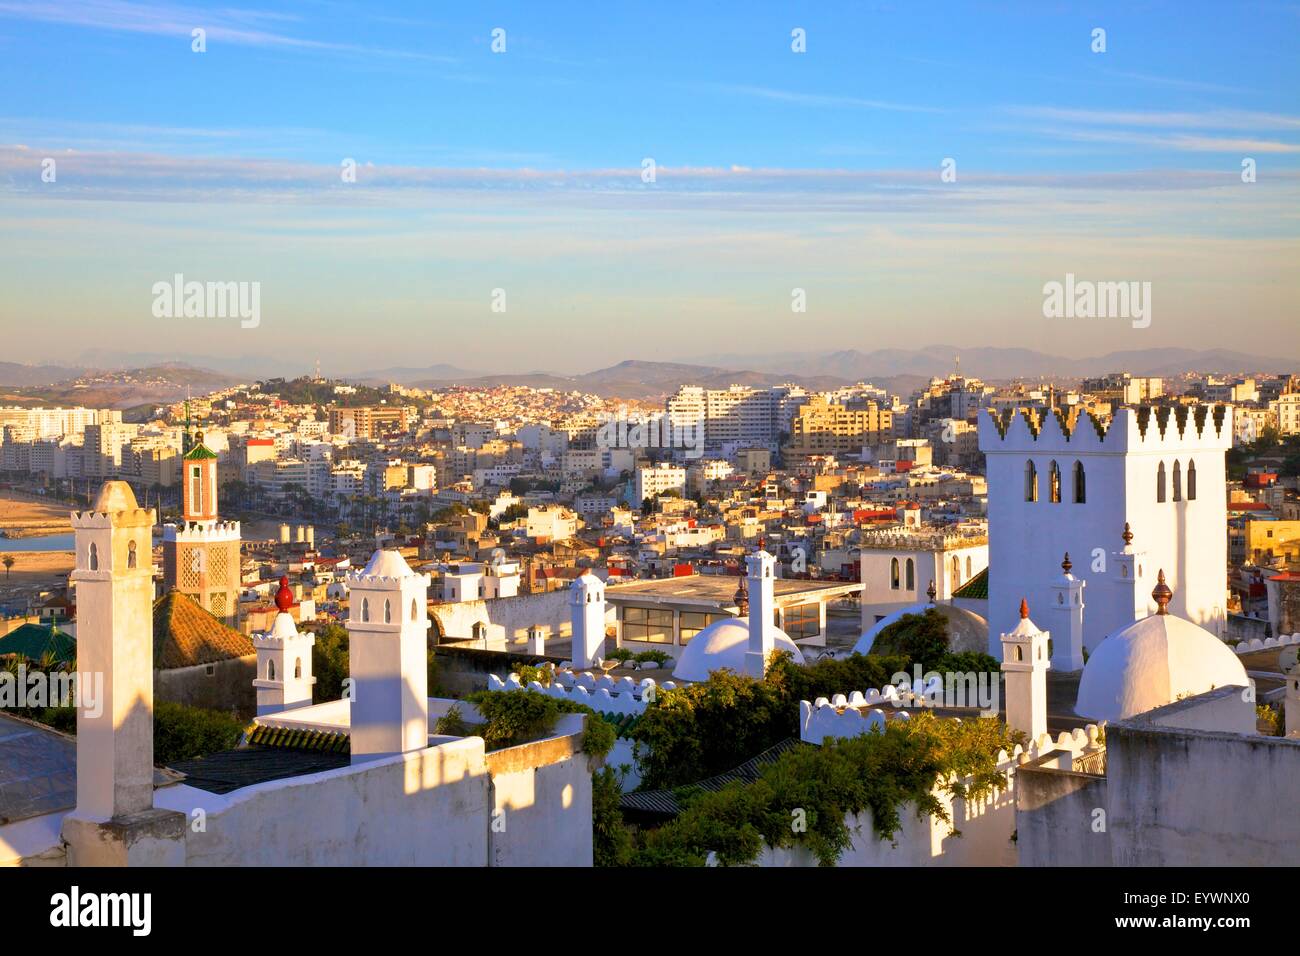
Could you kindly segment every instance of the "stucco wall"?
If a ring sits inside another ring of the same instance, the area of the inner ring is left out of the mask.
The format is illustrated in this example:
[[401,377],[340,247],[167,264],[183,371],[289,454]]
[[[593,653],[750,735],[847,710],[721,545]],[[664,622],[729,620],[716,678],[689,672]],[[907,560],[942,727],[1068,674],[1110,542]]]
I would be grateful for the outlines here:
[[1017,773],[1017,847],[1019,864],[1023,866],[1107,866],[1111,864],[1111,847],[1104,814],[1107,803],[1107,777],[1041,766],[1044,761],[1051,761],[1052,755],[1019,767]]
[[207,665],[154,671],[154,699],[226,712],[234,711],[240,715],[250,717],[256,712],[256,692],[252,684],[256,674],[256,654],[216,662],[212,665],[213,673],[207,674]]
[[1163,728],[1145,721],[1114,723],[1107,730],[1109,819],[1115,866],[1235,865],[1300,865],[1300,816],[1295,811],[1295,794],[1300,792],[1300,740]]
[[436,619],[441,633],[449,640],[468,640],[472,635],[473,624],[480,621],[504,627],[507,642],[524,640],[529,626],[540,625],[548,629],[548,636],[570,637],[571,629],[568,605],[568,591],[564,590],[494,599],[435,605],[430,608],[430,616]]
[[[487,862],[488,820],[491,794],[483,743],[480,738],[451,739],[427,749],[333,771],[269,782],[219,796],[182,785],[157,791],[154,805],[180,811],[192,820],[186,832],[187,865],[296,865],[319,866],[412,865],[481,866]],[[204,831],[195,833],[195,809],[204,810]]]
[[[946,822],[928,815],[917,818],[915,804],[906,804],[900,808],[900,829],[891,840],[881,840],[873,830],[870,811],[846,819],[853,833],[852,844],[836,865],[844,867],[923,866],[1012,866],[1016,864],[1016,847],[1012,840],[1015,824],[1014,773],[1009,788],[977,801],[955,800],[936,790],[941,803],[948,809],[959,835]],[[765,847],[759,858],[759,865],[773,867],[816,866],[816,858],[803,847],[776,849]]]

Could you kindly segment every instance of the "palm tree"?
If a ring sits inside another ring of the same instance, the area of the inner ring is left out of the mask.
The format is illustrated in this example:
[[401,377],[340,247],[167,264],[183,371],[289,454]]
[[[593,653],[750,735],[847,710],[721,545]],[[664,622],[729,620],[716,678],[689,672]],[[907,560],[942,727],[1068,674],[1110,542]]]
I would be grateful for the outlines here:
[[0,559],[0,563],[4,565],[6,572],[6,577],[8,580],[12,566],[15,562],[15,558],[11,554],[6,554]]

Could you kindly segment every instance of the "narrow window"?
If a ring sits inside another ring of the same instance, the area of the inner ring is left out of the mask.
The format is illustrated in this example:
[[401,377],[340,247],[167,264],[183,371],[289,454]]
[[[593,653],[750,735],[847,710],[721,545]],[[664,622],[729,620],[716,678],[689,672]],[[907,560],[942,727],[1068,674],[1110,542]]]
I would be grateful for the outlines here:
[[1196,471],[1194,461],[1189,460],[1187,475],[1187,500],[1196,500]]
[[369,611],[368,598],[363,598],[361,610],[361,618],[362,622],[369,622]]
[[1163,461],[1159,463],[1157,475],[1157,494],[1156,499],[1158,503],[1166,502],[1166,471]]
[[1052,503],[1061,503],[1061,476],[1059,466],[1054,459],[1050,464],[1049,469],[1049,496]]
[[392,619],[391,608],[391,600],[386,599],[384,603],[384,623],[391,623]]
[[961,583],[961,569],[959,557],[955,556],[952,559],[952,586],[955,590]]
[[899,562],[897,558],[891,559],[890,582],[891,589],[899,589],[900,585],[900,573]]
[[89,569],[92,571],[97,571],[99,566],[98,552],[96,543],[92,542],[89,548]]
[[972,558],[968,555],[965,560],[965,575],[968,580],[970,579],[972,572]]
[[275,667],[274,660],[272,659],[267,662],[267,680],[275,680]]
[[410,613],[410,620],[414,622],[418,620],[418,605],[416,599],[413,598],[411,602]]
[[128,542],[128,550],[127,565],[128,569],[133,569],[137,568],[137,546],[134,540]]
[[1074,503],[1086,503],[1086,483],[1084,467],[1081,461],[1075,461],[1073,468],[1073,499]]
[[1182,493],[1182,478],[1180,461],[1175,460],[1173,467],[1172,477],[1173,493],[1173,501],[1177,502],[1183,500]]
[[1026,462],[1025,469],[1025,501],[1030,502],[1036,502],[1038,499],[1038,484],[1036,467],[1032,460]]
[[914,567],[914,559],[908,558],[906,564],[906,586],[907,590],[911,591],[915,589]]

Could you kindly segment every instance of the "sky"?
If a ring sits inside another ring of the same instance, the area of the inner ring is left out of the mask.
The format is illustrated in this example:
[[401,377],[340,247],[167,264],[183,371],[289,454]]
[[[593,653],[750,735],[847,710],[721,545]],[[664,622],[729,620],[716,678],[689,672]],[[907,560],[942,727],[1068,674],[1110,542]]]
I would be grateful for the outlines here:
[[[585,371],[623,361],[952,345],[1020,347],[1073,356],[1174,345],[1300,357],[1300,42],[1300,2],[989,3],[628,3],[260,2],[238,7],[115,0],[0,1],[0,361],[69,362],[150,356],[219,361],[274,356],[293,372],[319,361],[327,374],[440,363],[486,372]],[[1149,324],[1124,316],[1044,317],[1045,283],[1083,280],[1151,283]],[[158,306],[157,282],[257,283],[258,319],[185,315]]]

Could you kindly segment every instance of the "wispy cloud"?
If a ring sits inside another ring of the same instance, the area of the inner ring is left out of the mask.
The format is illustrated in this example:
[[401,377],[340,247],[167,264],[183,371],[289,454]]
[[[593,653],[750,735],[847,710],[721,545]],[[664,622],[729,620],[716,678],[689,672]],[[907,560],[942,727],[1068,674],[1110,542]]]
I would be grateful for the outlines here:
[[56,2],[19,2],[0,0],[0,16],[59,25],[109,31],[189,38],[195,28],[204,28],[209,42],[223,42],[236,45],[311,52],[374,56],[447,63],[457,62],[456,58],[406,50],[341,43],[297,36],[272,28],[273,24],[297,22],[297,18],[277,12],[227,8],[211,10],[166,3],[138,3],[125,0],[60,0]]
[[841,95],[800,92],[748,85],[714,84],[706,87],[714,91],[740,95],[805,106],[837,108],[853,108],[905,112],[939,113],[946,112],[942,108]]

